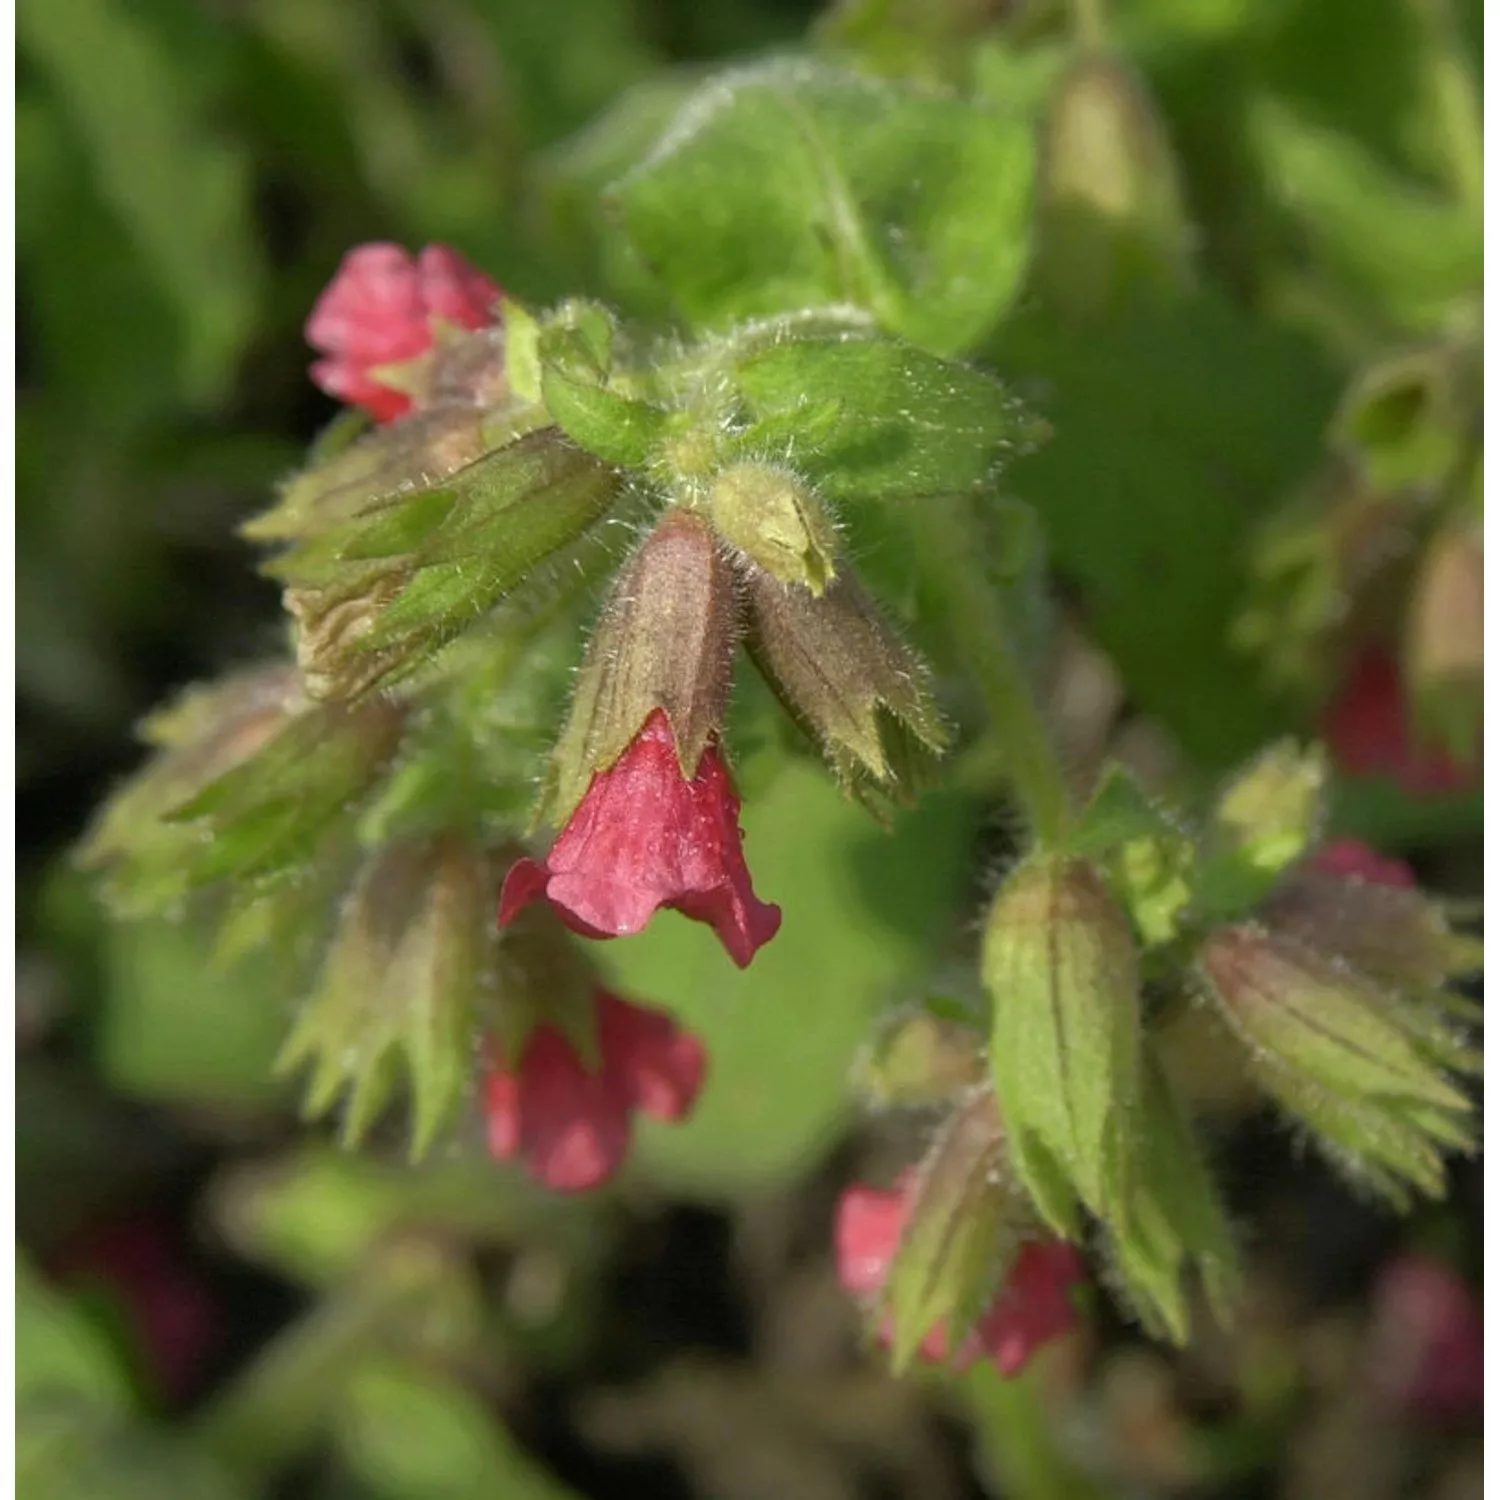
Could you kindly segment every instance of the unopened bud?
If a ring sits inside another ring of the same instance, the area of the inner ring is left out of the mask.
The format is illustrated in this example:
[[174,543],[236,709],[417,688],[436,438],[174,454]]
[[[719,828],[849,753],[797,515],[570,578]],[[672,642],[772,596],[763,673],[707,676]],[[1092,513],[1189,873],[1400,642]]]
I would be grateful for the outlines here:
[[279,1072],[309,1071],[305,1109],[310,1118],[323,1115],[344,1096],[344,1140],[357,1143],[390,1101],[404,1073],[410,1085],[413,1157],[423,1156],[462,1103],[473,1068],[473,1037],[481,1000],[491,983],[494,939],[491,909],[496,871],[484,854],[459,837],[397,843],[371,858],[349,896],[316,986],[278,1060]]
[[947,1103],[982,1082],[985,1072],[982,1037],[971,1027],[923,1008],[897,1015],[886,1023],[856,1068],[856,1084],[861,1094],[876,1108],[919,1108]]
[[1139,1067],[1140,979],[1135,941],[1128,919],[1092,864],[1080,858],[1038,858],[1020,867],[1003,885],[989,913],[983,941],[982,975],[994,1005],[990,1063],[1015,1167],[1047,1222],[1065,1236],[1076,1231],[1078,1198],[1109,1225],[1123,1225],[1126,1219],[1128,1160]]
[[1383,987],[1416,995],[1430,995],[1466,970],[1462,958],[1464,945],[1451,933],[1439,907],[1419,891],[1365,879],[1349,879],[1310,866],[1295,871],[1260,908],[1262,919],[1273,929],[1339,959]]
[[169,906],[188,886],[187,857],[201,838],[197,830],[171,819],[171,814],[232,768],[250,759],[306,705],[297,669],[287,662],[236,672],[220,682],[188,689],[176,702],[148,717],[139,728],[140,737],[157,748],[157,754],[106,803],[76,855],[83,868],[110,870],[109,894],[123,914],[139,914]]
[[1004,1136],[993,1097],[987,1090],[973,1093],[949,1118],[914,1180],[906,1225],[884,1287],[884,1304],[891,1321],[892,1364],[897,1373],[905,1368],[937,1327],[946,1329],[950,1354],[961,1348],[968,1330],[992,1300],[1032,1221],[1009,1185]]
[[947,740],[927,687],[927,674],[921,661],[891,630],[850,572],[839,573],[819,596],[754,568],[744,578],[748,648],[755,663],[789,713],[822,748],[841,780],[856,786],[866,780],[902,798],[911,795],[922,758],[940,753]]
[[1094,55],[1079,59],[1061,79],[1044,124],[1035,263],[1039,289],[1060,311],[1088,316],[1107,311],[1135,291],[1176,291],[1190,278],[1190,239],[1172,150],[1146,87],[1127,64],[1118,58]]
[[1466,1064],[1464,1049],[1431,1015],[1401,1003],[1373,982],[1288,935],[1248,923],[1216,929],[1200,951],[1201,968],[1222,1015],[1245,1044],[1254,1076],[1266,1091],[1328,1146],[1335,1159],[1400,1203],[1412,1188],[1439,1197],[1443,1190],[1442,1150],[1472,1147],[1471,1101],[1449,1076],[1449,1069]]
[[1158,1061],[1148,1052],[1144,1060],[1140,1101],[1137,1173],[1133,1182],[1132,1223],[1112,1238],[1127,1294],[1151,1330],[1182,1344],[1189,1335],[1188,1274],[1196,1274],[1215,1316],[1228,1322],[1240,1287],[1238,1261],[1228,1220],[1187,1114]]
[[1236,914],[1254,905],[1271,887],[1282,872],[1304,856],[1318,837],[1323,820],[1327,765],[1320,747],[1304,748],[1289,740],[1272,745],[1236,776],[1223,791],[1214,809],[1195,893],[1202,908],[1214,914]]
[[793,474],[763,465],[744,464],[724,470],[714,480],[708,495],[709,516],[720,536],[770,576],[787,585],[799,585],[820,596],[836,574],[837,536],[815,493]]
[[655,711],[663,711],[670,725],[684,777],[691,780],[711,738],[721,730],[728,697],[737,632],[735,574],[706,523],[686,510],[671,510],[660,520],[618,577],[589,645],[570,713],[554,757],[552,794],[554,818],[561,822],[583,796],[595,774],[613,766]]
[[1406,624],[1403,671],[1419,731],[1444,751],[1467,763],[1478,755],[1483,706],[1484,649],[1483,632],[1483,548],[1477,529],[1451,527],[1439,532],[1428,547],[1416,579]]

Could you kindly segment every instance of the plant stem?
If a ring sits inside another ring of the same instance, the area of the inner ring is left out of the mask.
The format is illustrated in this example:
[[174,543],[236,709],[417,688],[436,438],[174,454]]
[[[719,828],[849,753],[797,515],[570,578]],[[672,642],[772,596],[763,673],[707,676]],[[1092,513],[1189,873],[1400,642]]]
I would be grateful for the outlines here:
[[984,548],[978,534],[972,501],[963,495],[936,499],[922,514],[912,530],[940,587],[954,654],[973,675],[1004,751],[1008,775],[1035,838],[1044,846],[1057,844],[1069,819],[1068,788],[1026,672],[1013,644],[998,595],[983,569]]
[[975,1416],[981,1449],[1004,1485],[1004,1493],[1016,1500],[1105,1500],[1101,1489],[1069,1461],[1055,1442],[1034,1369],[1012,1378],[1001,1377],[991,1365],[981,1364],[964,1380]]

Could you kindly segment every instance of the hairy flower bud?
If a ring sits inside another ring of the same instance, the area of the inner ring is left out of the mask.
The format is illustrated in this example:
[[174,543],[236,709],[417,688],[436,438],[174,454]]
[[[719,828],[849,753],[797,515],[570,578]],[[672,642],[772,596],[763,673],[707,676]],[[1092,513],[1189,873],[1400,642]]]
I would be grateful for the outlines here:
[[1018,1375],[1039,1347],[1071,1331],[1079,1320],[1072,1294],[1085,1275],[1082,1257],[1073,1246],[1040,1233],[1008,1192],[1002,1175],[1003,1153],[992,1102],[975,1100],[954,1119],[920,1172],[908,1172],[891,1192],[854,1186],[839,1203],[835,1234],[839,1278],[849,1292],[874,1304],[880,1339],[891,1347],[898,1371],[916,1357],[964,1369],[982,1357],[990,1359],[1003,1376]]
[[1305,749],[1289,740],[1274,744],[1238,774],[1222,792],[1213,811],[1206,854],[1205,884],[1217,887],[1210,898],[1217,906],[1219,897],[1231,908],[1249,904],[1269,887],[1277,875],[1301,858],[1315,841],[1323,819],[1327,766],[1319,748]]
[[748,649],[755,663],[789,713],[821,747],[840,779],[857,788],[866,783],[900,797],[910,797],[922,758],[940,753],[947,741],[928,689],[924,664],[896,636],[851,573],[842,571],[819,596],[753,568],[744,577]]
[[1476,760],[1483,709],[1483,550],[1477,531],[1455,527],[1439,532],[1426,550],[1413,589],[1403,649],[1403,672],[1421,736],[1464,763]]
[[1327,1145],[1337,1160],[1402,1204],[1412,1188],[1438,1197],[1443,1189],[1442,1148],[1467,1149],[1472,1145],[1471,1101],[1449,1076],[1449,1069],[1473,1067],[1475,1061],[1437,1017],[1394,996],[1368,978],[1285,932],[1247,923],[1216,929],[1203,944],[1198,958],[1210,995],[1247,1049],[1251,1071],[1265,1090]]
[[993,1003],[991,1069],[1016,1171],[1050,1226],[1066,1236],[1077,1231],[1076,1198],[1111,1226],[1126,1226],[1131,1129],[1139,1085],[1140,979],[1135,940],[1127,918],[1093,865],[1080,858],[1039,857],[1018,868],[1003,884],[989,911],[983,940],[982,976]]
[[140,914],[170,906],[188,884],[185,860],[201,837],[194,827],[172,820],[171,814],[228,771],[246,761],[276,736],[307,703],[296,668],[289,663],[275,663],[233,673],[219,682],[190,688],[171,704],[150,715],[139,727],[140,737],[157,749],[153,759],[107,801],[76,855],[83,868],[111,870],[110,895],[123,913]]
[[1185,285],[1190,277],[1190,240],[1171,146],[1144,83],[1121,58],[1090,54],[1076,61],[1060,80],[1043,128],[1035,267],[1039,291],[1061,311],[1088,316],[1104,312],[1138,290],[1174,290]]
[[875,1108],[917,1108],[952,1103],[959,1095],[967,1092],[984,1080],[983,1037],[970,1026],[922,1008],[900,1014],[888,1020],[856,1067],[856,1087],[865,1100]]
[[[1465,972],[1464,946],[1449,930],[1440,908],[1418,891],[1408,869],[1398,861],[1384,860],[1348,839],[1334,843],[1307,865],[1293,872],[1262,905],[1259,912],[1268,927],[1335,957],[1384,987],[1421,997],[1435,994],[1451,979]],[[1352,846],[1359,848],[1362,856],[1356,865]]]
[[357,1142],[388,1104],[403,1072],[410,1083],[413,1157],[422,1156],[454,1116],[464,1096],[473,1067],[472,1041],[482,998],[492,981],[493,939],[490,912],[495,871],[489,857],[462,838],[453,836],[396,843],[369,858],[346,902],[315,987],[277,1061],[280,1072],[308,1071],[305,1111],[311,1117],[323,1115],[344,1095],[343,1135],[347,1142]]
[[800,586],[819,596],[837,573],[837,535],[816,494],[796,474],[763,465],[743,464],[723,470],[715,478],[708,493],[708,513],[719,536],[757,567],[783,584]]
[[575,809],[594,776],[615,764],[655,712],[666,716],[683,778],[692,779],[710,742],[721,730],[727,703],[737,631],[735,576],[706,523],[686,511],[672,510],[655,527],[620,574],[591,639],[569,715],[554,756],[550,808],[562,816]]

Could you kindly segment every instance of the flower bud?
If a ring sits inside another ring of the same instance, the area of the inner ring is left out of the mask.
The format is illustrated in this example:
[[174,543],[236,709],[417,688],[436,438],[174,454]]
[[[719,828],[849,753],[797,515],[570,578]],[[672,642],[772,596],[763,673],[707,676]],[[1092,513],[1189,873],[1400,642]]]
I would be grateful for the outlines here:
[[1301,858],[1315,841],[1323,819],[1327,765],[1318,746],[1306,750],[1289,740],[1274,744],[1247,767],[1223,790],[1213,812],[1195,893],[1202,908],[1218,915],[1244,912],[1264,895],[1281,872]]
[[682,776],[691,781],[709,744],[721,729],[728,697],[737,632],[735,578],[707,524],[684,510],[668,511],[618,577],[589,645],[568,719],[554,755],[550,808],[559,817],[572,812],[597,774],[613,767],[657,711],[664,714],[672,735]]
[[1396,999],[1369,979],[1285,933],[1249,923],[1216,929],[1198,955],[1208,990],[1225,1019],[1247,1047],[1252,1073],[1267,1092],[1329,1147],[1335,1159],[1401,1204],[1412,1188],[1439,1197],[1443,1187],[1441,1148],[1469,1149],[1473,1141],[1470,1100],[1449,1076],[1449,1069],[1472,1065],[1457,1041],[1433,1016]]
[[816,494],[792,473],[762,465],[742,464],[720,471],[709,489],[708,513],[719,536],[767,574],[785,585],[799,585],[820,596],[837,572],[837,535]]
[[856,1067],[856,1089],[873,1108],[918,1108],[948,1103],[981,1083],[985,1072],[981,1036],[971,1027],[923,1008],[898,1014],[884,1026]]
[[1145,85],[1122,59],[1094,54],[1078,59],[1061,78],[1043,128],[1035,274],[1038,291],[1060,311],[1088,317],[1107,312],[1138,291],[1175,291],[1190,279],[1190,239],[1171,147]]
[[187,889],[187,860],[201,839],[198,829],[170,819],[171,814],[232,768],[248,760],[280,732],[306,704],[297,672],[290,664],[276,663],[237,672],[216,683],[193,687],[142,722],[138,733],[159,752],[106,803],[78,850],[77,859],[84,868],[110,870],[109,894],[123,914],[141,915],[170,906]]
[[1130,924],[1099,874],[1085,859],[1036,858],[1016,870],[1001,888],[990,910],[983,939],[982,976],[993,1003],[990,1065],[1016,1171],[1050,1226],[1065,1236],[1077,1231],[1076,1198],[1112,1227],[1125,1225],[1132,1118],[1138,1090],[1141,977]]
[[1483,636],[1483,552],[1478,532],[1454,527],[1439,532],[1427,549],[1416,578],[1406,625],[1403,672],[1420,734],[1460,761],[1473,762],[1478,755],[1483,706],[1484,645]]
[[1126,1297],[1154,1333],[1184,1344],[1189,1336],[1189,1304],[1185,1282],[1190,1273],[1196,1276],[1216,1317],[1228,1323],[1239,1289],[1239,1267],[1230,1226],[1188,1115],[1156,1057],[1147,1052],[1142,1072],[1137,1170],[1133,1180],[1132,1221],[1128,1229],[1112,1236]]
[[[1340,960],[1383,987],[1417,995],[1433,994],[1464,971],[1462,943],[1450,932],[1439,907],[1411,885],[1341,873],[1341,865],[1329,867],[1316,860],[1291,874],[1260,907],[1261,918],[1272,929]],[[1394,861],[1380,861],[1408,876],[1405,867]]]
[[846,571],[833,578],[820,596],[757,569],[750,569],[744,578],[748,649],[757,666],[791,716],[820,745],[840,780],[857,788],[867,782],[898,797],[910,797],[924,757],[939,754],[947,743],[945,733],[929,692],[924,664],[893,633],[854,577]]
[[892,1367],[900,1374],[935,1329],[943,1327],[955,1350],[986,1305],[992,1301],[1008,1264],[1017,1252],[1030,1215],[1020,1212],[1008,1186],[1004,1136],[992,1094],[978,1090],[951,1115],[911,1184],[905,1228],[883,1287],[883,1303],[891,1321]]
[[496,872],[489,858],[461,837],[447,836],[396,843],[370,858],[347,899],[316,985],[277,1061],[280,1073],[308,1070],[305,1114],[321,1117],[344,1095],[343,1135],[346,1143],[357,1143],[389,1101],[403,1072],[410,1082],[413,1158],[423,1156],[460,1107],[473,1069],[473,1037],[482,996],[493,983],[491,903]]

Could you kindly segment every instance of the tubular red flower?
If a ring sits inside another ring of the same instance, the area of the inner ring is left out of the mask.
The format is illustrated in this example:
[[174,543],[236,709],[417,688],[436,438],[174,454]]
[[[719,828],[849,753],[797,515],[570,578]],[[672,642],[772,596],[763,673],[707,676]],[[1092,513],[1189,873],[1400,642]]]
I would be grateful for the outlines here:
[[[1068,1333],[1079,1320],[1071,1293],[1085,1277],[1084,1261],[1074,1245],[1046,1237],[1024,1242],[995,1298],[966,1337],[953,1362],[961,1370],[980,1358],[989,1358],[1003,1376],[1019,1374],[1039,1347]],[[914,1179],[909,1175],[888,1192],[857,1185],[845,1191],[839,1205],[835,1229],[836,1263],[841,1284],[856,1297],[869,1298],[882,1289],[904,1233]],[[941,1323],[929,1331],[921,1347],[922,1357],[934,1363],[948,1358],[949,1335]],[[890,1342],[889,1321],[881,1329],[882,1342]]]
[[1479,768],[1462,765],[1440,751],[1418,745],[1397,663],[1386,651],[1372,646],[1359,656],[1338,695],[1325,711],[1320,730],[1340,768],[1351,775],[1378,775],[1392,778],[1414,796],[1431,796],[1462,790],[1479,784]]
[[617,1171],[629,1147],[634,1112],[672,1123],[688,1116],[701,1090],[708,1061],[701,1041],[662,1012],[626,1001],[600,988],[594,996],[599,1062],[591,1068],[563,1033],[547,1022],[533,1028],[514,1066],[508,1068],[495,1051],[484,1083],[484,1108],[491,1154],[502,1160],[520,1159],[532,1177],[557,1191],[582,1191],[601,1185]]
[[400,245],[372,242],[349,251],[306,322],[306,341],[325,356],[310,367],[314,384],[341,401],[366,408],[381,423],[392,421],[412,408],[409,394],[383,382],[382,371],[416,360],[434,347],[442,324],[461,330],[477,330],[495,322],[502,290],[450,247],[427,245],[414,260]]
[[1400,889],[1414,889],[1417,883],[1412,871],[1404,862],[1381,855],[1360,840],[1346,837],[1331,840],[1317,852],[1311,862],[1311,868],[1321,874]]
[[743,968],[780,927],[780,909],[756,899],[742,849],[738,796],[716,745],[707,746],[691,779],[684,778],[667,715],[658,709],[650,715],[637,737],[614,764],[596,776],[544,862],[523,858],[512,867],[502,887],[498,919],[505,926],[531,901],[545,896],[572,930],[597,939],[641,932],[659,907],[671,907],[714,928],[733,960]]

